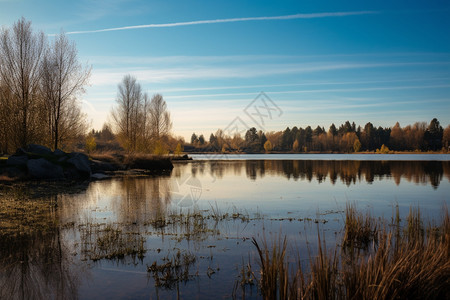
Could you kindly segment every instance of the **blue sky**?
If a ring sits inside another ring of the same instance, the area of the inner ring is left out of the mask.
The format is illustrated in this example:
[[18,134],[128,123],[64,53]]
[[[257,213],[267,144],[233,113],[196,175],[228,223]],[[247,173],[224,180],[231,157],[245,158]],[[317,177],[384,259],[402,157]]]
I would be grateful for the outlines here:
[[[327,129],[333,121],[337,126],[349,119],[362,126],[369,121],[377,126],[390,127],[398,121],[403,126],[419,121],[429,121],[436,116],[444,127],[450,123],[450,2],[444,1],[341,1],[127,1],[120,0],[66,1],[0,0],[0,25],[9,27],[22,16],[31,21],[34,27],[50,36],[63,30],[77,45],[80,60],[93,66],[90,85],[83,97],[83,108],[96,129],[101,128],[115,102],[117,85],[126,74],[133,74],[149,94],[161,93],[168,104],[173,120],[173,132],[188,139],[193,132],[208,134],[220,128],[229,130],[239,123],[239,131],[251,126],[259,126],[267,131],[281,130],[289,126],[323,126]],[[258,98],[254,100],[261,92],[265,92],[265,103]]]

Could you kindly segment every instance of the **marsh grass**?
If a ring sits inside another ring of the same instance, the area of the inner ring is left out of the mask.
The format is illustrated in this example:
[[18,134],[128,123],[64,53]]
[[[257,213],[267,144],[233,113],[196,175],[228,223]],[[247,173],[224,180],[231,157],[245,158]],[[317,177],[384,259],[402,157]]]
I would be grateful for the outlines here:
[[169,235],[174,237],[178,240],[191,240],[202,241],[212,237],[218,237],[221,233],[220,228],[220,224],[225,224],[229,221],[247,223],[253,220],[259,220],[261,219],[251,218],[249,214],[246,210],[240,210],[233,206],[232,212],[220,210],[217,205],[210,205],[211,208],[206,210],[192,209],[167,210],[156,214],[145,222],[144,225],[150,225],[158,234],[165,235]]
[[378,225],[376,219],[371,216],[368,212],[364,213],[358,211],[355,204],[347,203],[345,213],[345,222],[344,235],[342,243],[345,248],[352,249],[356,248],[363,249],[367,249],[372,242],[377,242],[378,234]]
[[102,259],[110,259],[123,260],[127,257],[130,257],[134,260],[138,259],[142,262],[146,252],[145,245],[145,239],[139,232],[127,231],[116,225],[110,224],[97,224],[87,223],[79,227],[81,239],[81,247],[82,260],[86,260],[89,259],[95,262]]
[[13,193],[8,192],[0,195],[0,232],[2,236],[24,236],[34,234],[38,232],[44,232],[56,230],[58,224],[58,220],[55,214],[55,206],[50,200],[36,199],[32,199],[20,190],[18,190]]
[[259,257],[260,269],[260,287],[264,294],[264,297],[268,299],[277,299],[279,292],[279,297],[284,299],[286,288],[286,274],[287,270],[286,253],[287,242],[286,237],[282,238],[280,235],[278,242],[275,242],[270,246],[265,238],[263,239],[262,249],[254,237],[251,242],[255,245]]
[[171,236],[180,241],[184,239],[190,241],[188,240],[202,241],[212,236],[216,236],[220,234],[216,221],[211,219],[211,215],[199,210],[191,210],[179,211],[173,210],[175,211],[170,211],[158,213],[153,217],[146,221],[144,225],[150,225],[158,234]]
[[[286,251],[287,243],[285,238],[279,238],[277,242],[269,246],[265,239],[261,243],[253,239],[258,255],[260,267],[259,289],[265,299],[450,299],[450,219],[447,207],[444,207],[441,223],[424,229],[419,208],[411,209],[403,229],[398,231],[396,226],[386,226],[376,222],[370,216],[361,214],[352,209],[346,209],[352,224],[356,221],[365,226],[356,226],[354,238],[346,238],[353,241],[342,247],[337,246],[331,251],[327,251],[325,242],[318,233],[318,250],[315,256],[309,255],[309,268],[305,268],[298,257],[296,266],[290,271]],[[379,242],[371,244],[371,248],[364,251],[358,248],[351,251],[343,251],[349,247],[357,247],[356,239],[362,231],[370,236],[362,241],[373,239],[374,231]],[[370,221],[364,220],[364,216],[370,218]],[[373,223],[378,227],[368,226]],[[381,228],[375,232],[374,228]]]
[[191,270],[192,266],[194,266],[197,260],[196,256],[190,252],[186,252],[182,253],[179,249],[176,254],[172,255],[173,256],[168,255],[162,258],[162,263],[159,263],[155,260],[151,266],[147,266],[147,270],[152,276],[154,280],[156,287],[162,287],[168,289],[172,289],[176,287],[181,282],[186,282],[191,280],[198,276],[198,270],[196,273],[192,273]]
[[406,238],[411,241],[423,243],[424,239],[424,234],[425,228],[424,230],[423,222],[421,217],[421,213],[419,208],[414,208],[410,207],[409,214],[407,218],[406,219],[407,223],[404,229]]

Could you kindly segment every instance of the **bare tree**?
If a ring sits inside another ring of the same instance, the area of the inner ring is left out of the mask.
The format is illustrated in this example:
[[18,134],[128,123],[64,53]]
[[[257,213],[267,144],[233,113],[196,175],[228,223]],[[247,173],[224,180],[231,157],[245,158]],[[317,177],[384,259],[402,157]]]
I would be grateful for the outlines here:
[[10,146],[13,134],[14,127],[11,123],[11,118],[13,110],[12,99],[10,92],[9,94],[9,90],[5,87],[0,78],[0,153],[9,153],[11,149]]
[[85,91],[84,88],[89,78],[91,68],[87,66],[83,67],[78,60],[76,47],[74,43],[69,41],[65,35],[61,32],[55,39],[47,51],[42,64],[41,85],[43,96],[43,101],[46,109],[48,124],[48,134],[51,146],[55,149],[72,137],[76,136],[79,130],[84,128],[85,119],[81,113],[76,97]]
[[139,138],[140,141],[139,146],[140,150],[144,152],[149,152],[150,150],[150,144],[152,132],[151,127],[150,112],[149,114],[150,108],[150,104],[151,102],[147,93],[143,93],[143,100],[141,117],[141,128]]
[[139,133],[139,129],[141,128],[140,119],[142,111],[142,107],[143,97],[141,87],[139,83],[137,83],[136,78],[130,75],[126,75],[118,86],[118,94],[116,99],[117,105],[112,111],[112,117],[115,127],[115,131],[118,136],[120,144],[128,151],[132,152],[137,150],[137,140]]
[[159,141],[163,136],[169,135],[172,125],[170,114],[167,108],[166,103],[161,94],[155,94],[151,100],[149,109],[151,129],[152,131],[152,137],[155,141]]
[[17,124],[14,136],[18,139],[14,142],[20,146],[24,146],[36,139],[39,128],[36,118],[38,118],[39,84],[41,65],[45,48],[45,39],[43,33],[33,33],[30,22],[23,18],[15,23],[12,29],[3,29],[0,34],[0,78],[7,93],[11,95],[14,109],[11,113],[11,120],[13,124]]

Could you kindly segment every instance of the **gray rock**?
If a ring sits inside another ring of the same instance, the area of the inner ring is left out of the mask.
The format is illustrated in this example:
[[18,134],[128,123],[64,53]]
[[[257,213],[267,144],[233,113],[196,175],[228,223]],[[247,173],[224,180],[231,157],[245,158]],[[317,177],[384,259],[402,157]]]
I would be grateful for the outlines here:
[[13,155],[9,157],[7,161],[7,165],[12,166],[26,166],[27,164],[28,158],[26,155],[22,156],[17,155]]
[[35,144],[32,144],[28,145],[26,150],[31,153],[39,155],[52,155],[53,153],[50,149],[44,146]]
[[79,173],[83,176],[88,177],[91,175],[91,171],[90,164],[88,156],[82,153],[77,153],[75,152],[70,154],[71,158],[67,160],[67,162],[72,164]]
[[100,180],[110,178],[110,176],[100,173],[96,173],[91,175],[91,179],[96,180]]
[[38,159],[31,159],[27,161],[28,172],[29,176],[36,179],[63,179],[64,175],[63,168],[50,162],[43,158]]

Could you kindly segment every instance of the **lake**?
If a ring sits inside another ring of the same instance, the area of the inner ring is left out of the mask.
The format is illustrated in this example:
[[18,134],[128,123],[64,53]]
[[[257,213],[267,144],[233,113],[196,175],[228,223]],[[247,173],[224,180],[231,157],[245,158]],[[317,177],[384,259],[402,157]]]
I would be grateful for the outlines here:
[[87,183],[32,183],[1,186],[0,241],[0,299],[60,298],[69,299],[133,299],[222,298],[241,297],[243,292],[248,299],[261,299],[255,287],[240,288],[237,282],[242,281],[241,269],[249,262],[257,272],[256,250],[250,239],[275,240],[281,236],[287,236],[290,253],[300,253],[301,259],[308,258],[308,251],[315,252],[317,232],[320,232],[329,245],[333,246],[342,232],[346,204],[351,203],[377,217],[392,218],[397,208],[403,221],[411,207],[420,207],[425,222],[432,222],[441,216],[443,206],[450,204],[450,155],[413,154],[409,155],[284,155],[193,155],[194,161],[176,162],[171,174],[148,177],[125,177]]

